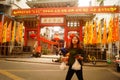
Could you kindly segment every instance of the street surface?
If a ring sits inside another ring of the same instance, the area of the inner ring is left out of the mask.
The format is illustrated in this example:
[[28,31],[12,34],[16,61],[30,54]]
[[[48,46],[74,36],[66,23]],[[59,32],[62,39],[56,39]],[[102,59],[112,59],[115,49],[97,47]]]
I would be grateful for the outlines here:
[[[0,80],[65,80],[65,75],[66,77],[67,70],[60,70],[59,66],[61,65],[59,64],[52,64],[36,63],[20,62],[11,61],[1,60],[0,61]],[[84,66],[83,68],[83,72],[84,80],[120,80],[120,73],[117,72],[106,67],[98,67]],[[72,79],[73,80],[77,80],[77,78],[75,74]]]

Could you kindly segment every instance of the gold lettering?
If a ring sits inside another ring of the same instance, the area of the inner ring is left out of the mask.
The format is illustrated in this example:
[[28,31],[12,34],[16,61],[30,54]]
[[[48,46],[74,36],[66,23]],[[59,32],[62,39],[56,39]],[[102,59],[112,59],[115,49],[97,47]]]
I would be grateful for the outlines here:
[[48,10],[43,10],[43,13],[46,13],[47,11]]
[[50,23],[51,22],[51,18],[48,18],[48,22]]
[[67,11],[65,8],[64,10],[65,14]]
[[105,11],[107,11],[107,8],[105,8]]
[[61,11],[62,12],[64,12],[63,8]]
[[109,7],[107,11],[108,11],[109,13],[110,9]]
[[54,13],[58,12],[56,11],[58,10],[54,10]]
[[83,8],[83,12],[88,12],[88,9],[87,8]]
[[56,22],[56,18],[53,18],[53,22]]
[[75,12],[78,12],[78,9],[75,9]]
[[68,12],[73,12],[75,10],[73,9],[69,9]]
[[115,7],[111,7],[110,10],[111,11],[113,12],[117,9]]
[[59,8],[58,11],[59,12],[60,12]]
[[104,12],[104,8],[101,8],[101,11]]
[[14,12],[13,10],[13,15],[16,14],[15,10]]
[[101,12],[101,8],[98,8],[98,12]]
[[60,11],[64,13],[65,12],[67,12],[67,10],[63,9]]

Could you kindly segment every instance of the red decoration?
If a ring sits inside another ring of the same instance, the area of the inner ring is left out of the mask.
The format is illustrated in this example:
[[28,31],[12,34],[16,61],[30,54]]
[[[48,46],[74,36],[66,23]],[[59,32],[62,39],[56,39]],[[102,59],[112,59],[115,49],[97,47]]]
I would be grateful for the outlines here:
[[60,39],[56,37],[56,38],[53,39],[57,41]]
[[87,14],[92,13],[119,13],[119,6],[94,6],[92,7],[68,7],[64,8],[66,7],[62,8],[37,8],[23,9],[13,9],[12,11],[12,15],[16,15],[14,16],[21,15],[37,15],[35,14],[44,15],[57,15],[55,14],[60,15],[76,14],[89,13]]
[[72,39],[75,35],[76,34],[70,34],[70,38]]
[[33,40],[36,36],[36,34],[32,33],[31,35],[30,33],[30,36]]

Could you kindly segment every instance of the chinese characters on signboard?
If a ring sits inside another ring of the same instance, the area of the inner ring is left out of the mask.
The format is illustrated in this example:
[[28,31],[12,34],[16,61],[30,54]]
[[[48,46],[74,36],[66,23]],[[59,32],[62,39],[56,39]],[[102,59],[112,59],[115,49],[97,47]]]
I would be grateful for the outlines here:
[[44,17],[46,18],[41,18],[41,23],[44,23],[42,24],[47,23],[64,23],[64,18],[62,17],[46,17],[48,18]]
[[58,15],[73,14],[88,13],[119,13],[119,7],[117,6],[101,6],[103,7],[97,6],[99,7],[75,7],[67,8],[69,7],[65,8],[38,8],[34,9],[36,8],[32,9],[17,9],[12,11],[12,15],[28,15],[29,13],[29,15],[33,14],[46,15]]

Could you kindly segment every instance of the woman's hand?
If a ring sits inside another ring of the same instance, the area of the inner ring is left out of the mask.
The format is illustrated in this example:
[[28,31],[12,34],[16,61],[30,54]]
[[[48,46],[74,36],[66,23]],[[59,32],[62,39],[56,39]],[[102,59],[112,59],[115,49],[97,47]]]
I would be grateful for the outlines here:
[[77,59],[83,60],[83,57],[80,55],[75,56],[76,60]]
[[69,57],[63,57],[62,56],[61,61],[66,63],[67,65]]
[[68,58],[70,57],[62,57],[61,61],[62,60],[64,62],[68,61]]
[[78,57],[80,58],[78,59],[83,60],[83,57],[81,56]]

